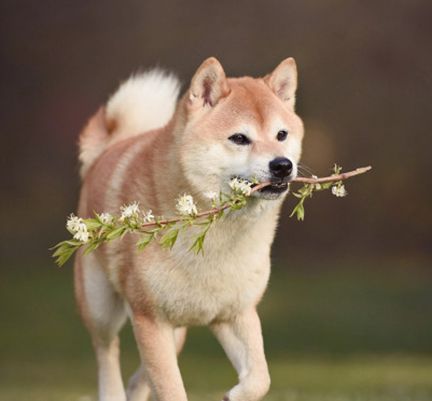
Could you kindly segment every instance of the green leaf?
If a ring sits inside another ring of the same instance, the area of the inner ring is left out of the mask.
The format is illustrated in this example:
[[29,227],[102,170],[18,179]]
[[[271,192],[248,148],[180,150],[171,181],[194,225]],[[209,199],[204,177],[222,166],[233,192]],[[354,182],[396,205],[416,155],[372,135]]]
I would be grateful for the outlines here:
[[189,249],[189,251],[193,251],[195,254],[204,253],[204,249],[203,247],[204,243],[207,233],[211,226],[212,221],[209,221],[207,226],[196,238],[193,244],[192,245]]
[[299,221],[303,221],[304,220],[305,212],[303,203],[304,202],[300,203],[298,209],[297,207],[296,216]]
[[247,202],[247,198],[243,195],[240,194],[235,196],[229,201],[229,203],[231,210],[239,210],[243,208],[246,204]]
[[83,220],[87,227],[87,229],[91,231],[101,227],[102,225],[98,219],[94,218],[89,218]]
[[48,249],[53,250],[65,245],[66,244],[70,245],[71,246],[77,246],[81,245],[81,242],[73,239],[69,240],[61,241],[52,247]]
[[205,239],[205,233],[204,235],[200,235],[196,238],[194,242],[190,248],[189,251],[193,251],[195,254],[199,254],[201,251],[202,253],[204,252],[203,248],[203,244]]
[[78,243],[74,241],[64,241],[61,243],[57,244],[54,248],[56,249],[52,256],[56,259],[55,260],[56,264],[60,267],[64,265],[74,253],[82,244],[78,242]]
[[305,212],[303,203],[304,199],[302,199],[294,208],[292,212],[289,217],[293,217],[295,214],[299,221],[303,221],[304,220]]
[[179,231],[179,229],[175,228],[168,230],[161,238],[160,241],[159,241],[162,247],[171,249],[174,245],[177,239]]
[[143,250],[147,245],[149,245],[154,238],[154,234],[144,234],[137,243],[137,247],[139,250]]
[[127,230],[127,226],[121,226],[108,233],[106,237],[107,240],[112,240],[118,238],[123,235],[126,231]]
[[84,253],[86,255],[98,248],[101,244],[102,243],[98,241],[94,241],[87,245],[85,250]]
[[335,162],[333,169],[333,173],[336,174],[340,174],[341,170],[342,172],[342,167],[338,165]]

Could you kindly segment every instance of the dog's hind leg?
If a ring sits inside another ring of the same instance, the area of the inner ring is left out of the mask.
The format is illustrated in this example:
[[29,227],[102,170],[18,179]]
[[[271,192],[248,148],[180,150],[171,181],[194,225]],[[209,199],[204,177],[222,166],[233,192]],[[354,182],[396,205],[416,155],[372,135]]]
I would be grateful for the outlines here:
[[262,399],[268,391],[270,384],[270,378],[264,352],[260,321],[256,311],[253,307],[239,315],[230,321],[213,324],[211,327],[216,336],[236,370],[239,378],[239,384],[232,388],[224,397],[224,401],[257,401]]
[[124,324],[127,316],[123,302],[114,290],[105,273],[93,253],[83,257],[80,253],[76,258],[75,271],[75,286],[76,296],[82,318],[90,333],[97,360],[98,372],[99,401],[125,401],[126,397],[120,370],[119,351],[119,341],[118,332]]
[[[150,387],[146,378],[145,369],[143,363],[130,379],[128,384],[127,391],[127,401],[147,401],[151,393]],[[186,338],[186,333],[187,329],[183,327],[174,329],[174,337],[177,355],[181,352]]]
[[128,383],[127,389],[126,394],[127,392],[127,401],[146,401],[149,399],[151,392],[150,387],[147,382],[145,375],[145,370],[142,364],[137,370],[131,377]]

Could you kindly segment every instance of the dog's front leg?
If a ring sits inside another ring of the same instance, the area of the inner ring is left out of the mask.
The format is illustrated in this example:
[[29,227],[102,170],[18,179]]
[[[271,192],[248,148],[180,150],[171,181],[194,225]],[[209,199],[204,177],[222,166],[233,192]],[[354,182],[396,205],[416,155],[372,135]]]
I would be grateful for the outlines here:
[[135,335],[146,376],[148,379],[153,394],[157,401],[187,401],[187,397],[181,376],[177,361],[177,356],[174,335],[174,330],[172,326],[155,318],[146,316],[142,314],[134,314],[133,319],[133,326]]
[[238,373],[239,379],[239,384],[232,388],[224,397],[224,401],[257,401],[263,398],[268,391],[270,384],[270,379],[267,365],[264,353],[260,319],[254,307],[245,311],[230,321],[217,323],[212,325],[212,330],[223,347],[227,355]]

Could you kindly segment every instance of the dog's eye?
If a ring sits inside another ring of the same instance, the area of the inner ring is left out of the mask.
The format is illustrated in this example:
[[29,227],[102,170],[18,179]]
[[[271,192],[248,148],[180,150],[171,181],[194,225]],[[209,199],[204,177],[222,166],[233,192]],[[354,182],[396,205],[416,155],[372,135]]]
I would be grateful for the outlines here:
[[251,141],[246,135],[238,133],[231,135],[228,139],[238,145],[248,145],[252,142]]
[[287,138],[288,134],[289,133],[285,130],[280,130],[277,134],[277,140],[279,141],[283,141]]

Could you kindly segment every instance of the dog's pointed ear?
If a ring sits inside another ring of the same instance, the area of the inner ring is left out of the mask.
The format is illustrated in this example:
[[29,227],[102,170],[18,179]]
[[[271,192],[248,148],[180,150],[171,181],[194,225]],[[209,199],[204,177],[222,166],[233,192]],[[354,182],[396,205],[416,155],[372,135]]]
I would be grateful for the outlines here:
[[292,108],[294,108],[295,102],[295,95],[297,87],[297,69],[295,61],[293,58],[287,58],[280,63],[273,72],[264,77],[264,79],[267,84],[276,95],[284,102]]
[[196,72],[192,79],[189,91],[189,103],[194,106],[201,106],[208,105],[212,107],[216,105],[220,99],[228,95],[230,91],[225,73],[221,64],[216,58],[210,57],[203,62]]

